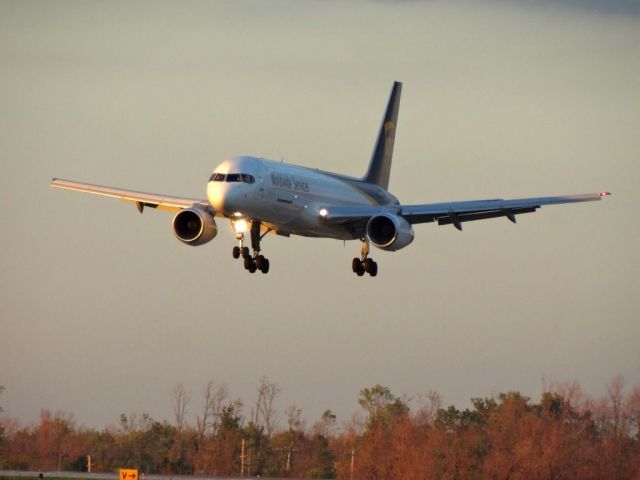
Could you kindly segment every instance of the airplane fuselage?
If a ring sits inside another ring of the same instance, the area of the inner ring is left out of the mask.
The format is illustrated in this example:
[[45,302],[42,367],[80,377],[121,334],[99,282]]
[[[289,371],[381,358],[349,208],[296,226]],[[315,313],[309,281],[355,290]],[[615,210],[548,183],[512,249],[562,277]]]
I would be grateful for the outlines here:
[[353,178],[295,165],[248,156],[243,156],[224,161],[216,167],[209,180],[207,187],[207,197],[217,216],[227,217],[233,222],[242,218],[261,218],[264,227],[283,235],[317,236],[348,240],[355,238],[352,231],[339,225],[328,225],[319,221],[321,209],[334,205],[374,205],[397,204],[398,200],[384,189]]

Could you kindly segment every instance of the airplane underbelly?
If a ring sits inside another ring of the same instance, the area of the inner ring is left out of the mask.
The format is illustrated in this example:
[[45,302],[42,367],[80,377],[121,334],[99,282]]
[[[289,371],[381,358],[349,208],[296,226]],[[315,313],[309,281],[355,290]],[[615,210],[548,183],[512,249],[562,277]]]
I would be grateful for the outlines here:
[[327,237],[345,240],[354,238],[352,231],[344,225],[329,225],[320,223],[318,213],[321,207],[328,204],[325,202],[320,202],[299,195],[291,198],[279,196],[271,205],[270,215],[264,219],[269,223],[278,231],[296,235],[311,237]]

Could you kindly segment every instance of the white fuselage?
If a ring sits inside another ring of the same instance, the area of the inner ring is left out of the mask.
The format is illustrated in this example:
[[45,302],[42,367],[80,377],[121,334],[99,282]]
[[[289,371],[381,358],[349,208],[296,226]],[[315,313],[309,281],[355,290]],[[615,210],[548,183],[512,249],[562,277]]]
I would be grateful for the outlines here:
[[[239,218],[260,219],[263,226],[284,235],[293,234],[305,236],[318,236],[352,240],[353,236],[347,229],[337,225],[328,226],[320,221],[320,209],[334,205],[375,205],[379,203],[365,192],[353,185],[349,178],[336,176],[313,169],[247,156],[243,156],[224,161],[215,168],[207,187],[207,197],[217,216],[228,217],[232,222]],[[395,201],[394,197],[382,190],[386,202]]]

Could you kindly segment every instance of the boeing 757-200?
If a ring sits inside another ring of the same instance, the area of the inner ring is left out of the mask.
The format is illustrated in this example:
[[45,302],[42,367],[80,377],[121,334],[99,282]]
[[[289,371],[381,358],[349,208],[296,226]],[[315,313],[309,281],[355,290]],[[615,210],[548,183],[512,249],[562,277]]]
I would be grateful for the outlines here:
[[[326,237],[342,240],[358,240],[362,242],[361,254],[351,262],[354,274],[377,276],[379,266],[369,255],[370,244],[382,250],[395,251],[410,245],[414,237],[413,224],[436,222],[440,225],[452,225],[460,231],[464,222],[500,217],[505,217],[515,224],[517,215],[535,212],[540,206],[601,200],[608,192],[506,200],[499,199],[403,205],[388,189],[402,84],[394,82],[367,171],[361,179],[310,168],[248,156],[239,156],[222,162],[214,170],[207,182],[207,198],[185,198],[96,185],[54,178],[50,184],[55,187],[117,198],[135,205],[141,214],[146,206],[176,212],[172,223],[175,236],[184,244],[196,246],[209,242],[217,235],[216,217],[229,219],[239,244],[233,248],[233,258],[243,258],[244,268],[253,274],[258,270],[266,274],[271,265],[261,252],[261,240],[269,232],[284,236]],[[251,244],[251,252],[244,243],[247,233]]]

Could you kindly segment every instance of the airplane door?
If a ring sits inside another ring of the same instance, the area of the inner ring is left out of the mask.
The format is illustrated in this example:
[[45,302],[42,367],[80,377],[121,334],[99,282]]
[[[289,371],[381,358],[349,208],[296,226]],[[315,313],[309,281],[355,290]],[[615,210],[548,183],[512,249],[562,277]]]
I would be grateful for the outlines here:
[[266,168],[261,164],[256,173],[258,189],[258,197],[261,201],[265,199],[266,179],[267,175]]
[[259,174],[257,179],[258,187],[258,198],[261,200],[265,199],[264,198],[264,176],[263,174]]

